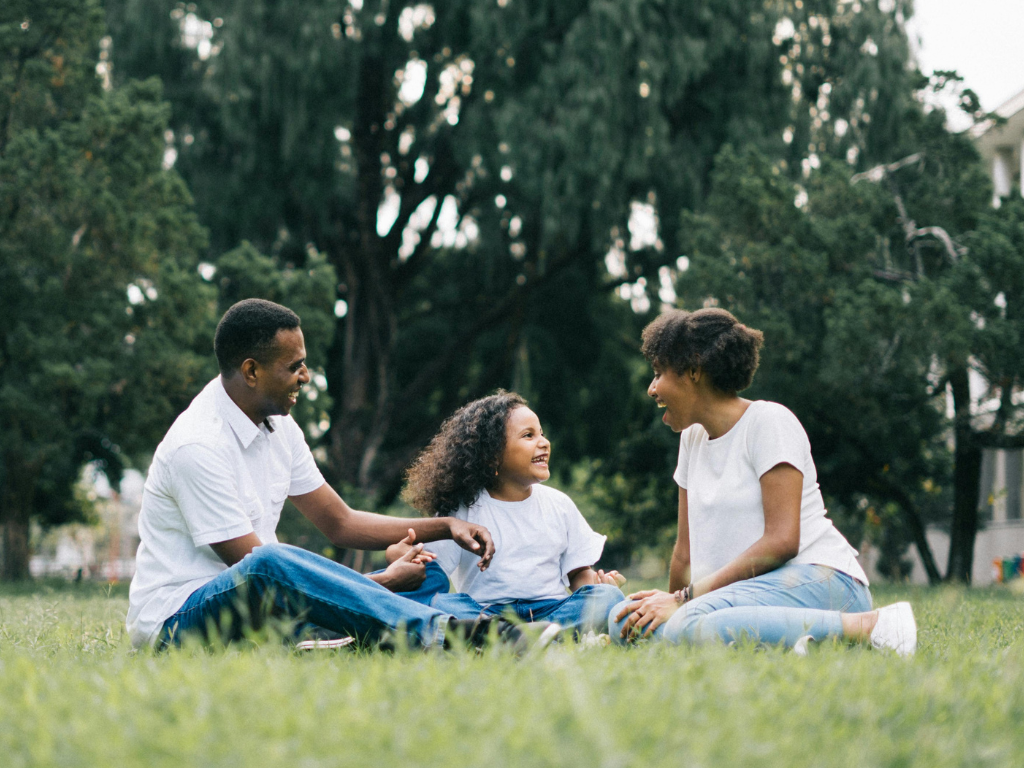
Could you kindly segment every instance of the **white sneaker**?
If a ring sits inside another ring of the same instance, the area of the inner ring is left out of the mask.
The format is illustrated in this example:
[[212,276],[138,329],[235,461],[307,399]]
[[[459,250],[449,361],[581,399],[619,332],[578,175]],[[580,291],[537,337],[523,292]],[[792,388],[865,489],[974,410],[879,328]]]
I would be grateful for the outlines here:
[[879,609],[877,622],[870,636],[871,646],[877,649],[890,649],[894,651],[900,656],[906,657],[914,654],[916,650],[917,636],[917,629],[911,606],[908,602],[899,602]]
[[611,645],[611,639],[609,635],[605,633],[599,633],[591,630],[578,638],[578,646],[581,648],[605,647]]
[[532,639],[531,648],[539,650],[545,649],[553,643],[557,641],[561,640],[561,634],[564,628],[555,622],[539,621],[522,624],[523,628]]
[[796,655],[802,657],[807,657],[809,650],[809,644],[815,642],[814,638],[810,635],[804,635],[797,639],[791,651]]
[[348,636],[340,636],[328,637],[316,637],[297,642],[294,649],[302,651],[313,650],[327,650],[343,648],[355,643],[355,638]]

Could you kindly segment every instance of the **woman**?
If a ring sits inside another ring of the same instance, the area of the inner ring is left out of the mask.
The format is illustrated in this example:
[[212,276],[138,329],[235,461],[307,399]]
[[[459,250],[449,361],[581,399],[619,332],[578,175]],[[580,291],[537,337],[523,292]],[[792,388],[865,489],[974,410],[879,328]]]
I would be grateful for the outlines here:
[[833,637],[895,650],[900,655],[912,655],[916,648],[916,627],[909,603],[898,603],[873,612],[867,579],[852,548],[826,515],[807,436],[796,417],[781,404],[742,399],[736,394],[751,385],[764,336],[721,309],[704,309],[693,312],[667,311],[644,329],[642,350],[655,371],[647,393],[665,410],[663,421],[681,436],[678,465],[673,477],[679,486],[678,534],[670,569],[669,592],[654,590],[637,592],[610,612],[610,634],[619,641],[641,633],[672,642],[734,641],[746,636],[767,644],[783,644],[805,654],[808,643]]

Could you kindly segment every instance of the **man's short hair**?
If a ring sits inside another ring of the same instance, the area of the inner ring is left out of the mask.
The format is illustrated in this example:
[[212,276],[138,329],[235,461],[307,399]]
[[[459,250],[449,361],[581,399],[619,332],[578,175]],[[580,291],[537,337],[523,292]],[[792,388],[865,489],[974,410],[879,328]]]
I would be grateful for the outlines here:
[[268,363],[272,357],[277,333],[283,329],[292,329],[300,327],[300,319],[296,313],[286,307],[267,300],[254,298],[240,301],[228,309],[217,326],[214,342],[215,353],[221,373],[227,377],[233,375],[245,360],[251,358],[263,364]]

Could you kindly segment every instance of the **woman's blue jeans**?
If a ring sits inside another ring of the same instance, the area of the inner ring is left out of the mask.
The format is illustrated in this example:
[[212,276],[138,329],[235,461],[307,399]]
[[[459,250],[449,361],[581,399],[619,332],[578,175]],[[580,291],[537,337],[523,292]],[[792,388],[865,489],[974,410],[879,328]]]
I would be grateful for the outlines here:
[[[746,639],[765,644],[791,646],[802,636],[809,635],[816,641],[843,635],[841,613],[866,612],[872,610],[872,599],[867,587],[843,572],[821,565],[791,564],[751,579],[740,581],[696,598],[687,603],[652,633],[653,638],[676,644],[684,642],[695,644],[736,641]],[[616,623],[615,616],[629,603],[623,602],[613,608],[609,616],[609,633],[616,642],[623,642],[619,635],[627,617]]]
[[248,628],[259,629],[270,617],[290,622],[297,634],[309,623],[342,634],[369,641],[379,640],[385,632],[405,632],[410,645],[428,647],[441,644],[450,615],[392,592],[353,570],[321,556],[296,547],[282,544],[267,544],[259,547],[191,594],[178,611],[166,620],[157,642],[158,647],[180,643],[182,636],[194,634],[208,640],[213,635],[226,642],[240,639]]
[[435,561],[427,565],[425,581],[415,592],[400,593],[406,597],[428,605],[458,619],[474,619],[480,616],[506,616],[510,614],[522,621],[550,621],[572,629],[578,634],[594,631],[600,633],[606,630],[608,612],[625,597],[618,587],[607,584],[588,585],[561,599],[521,600],[484,605],[479,603],[465,593],[449,593],[450,584],[447,575]]

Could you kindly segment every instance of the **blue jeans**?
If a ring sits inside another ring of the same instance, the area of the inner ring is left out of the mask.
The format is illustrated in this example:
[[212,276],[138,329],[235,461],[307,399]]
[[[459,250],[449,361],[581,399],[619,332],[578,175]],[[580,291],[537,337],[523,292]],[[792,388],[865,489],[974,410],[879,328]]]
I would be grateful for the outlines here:
[[326,558],[296,547],[282,544],[268,544],[259,547],[191,594],[178,611],[165,621],[157,643],[158,648],[179,643],[183,635],[195,634],[207,640],[213,634],[225,641],[240,640],[247,628],[260,628],[269,617],[295,622],[295,632],[300,631],[307,622],[326,629],[367,641],[377,640],[387,631],[406,632],[410,645],[428,647],[441,644],[450,615],[397,595],[355,571]]
[[608,614],[612,607],[624,599],[624,595],[618,587],[605,584],[583,586],[563,599],[521,600],[485,605],[481,604],[465,593],[449,593],[450,584],[447,576],[436,562],[427,564],[425,580],[419,588],[412,592],[401,593],[404,597],[421,602],[452,616],[457,619],[474,619],[481,615],[490,616],[512,615],[522,621],[551,621],[572,629],[578,634],[589,631],[604,632]]
[[[825,566],[801,564],[790,564],[763,575],[734,583],[689,601],[651,634],[654,638],[676,644],[684,642],[696,644],[715,642],[729,642],[746,638],[762,643],[790,647],[803,635],[810,635],[817,641],[832,637],[843,637],[841,613],[871,611],[872,599],[867,587],[845,573]],[[627,616],[619,623],[614,618],[627,602],[614,607],[608,618],[610,636],[621,643],[620,633]]]

